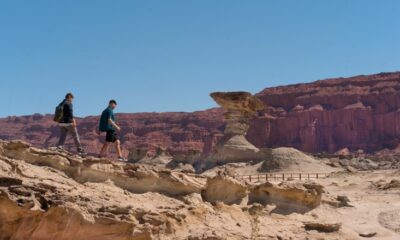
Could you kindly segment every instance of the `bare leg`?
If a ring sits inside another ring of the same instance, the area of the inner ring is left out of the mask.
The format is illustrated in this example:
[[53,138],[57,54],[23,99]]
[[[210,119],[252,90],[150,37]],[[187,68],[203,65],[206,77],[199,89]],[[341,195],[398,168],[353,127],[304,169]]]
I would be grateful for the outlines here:
[[116,149],[118,157],[122,157],[122,153],[120,144],[120,140],[116,140],[115,144],[116,142]]
[[109,142],[105,142],[102,148],[100,153],[100,157],[102,157],[106,156],[107,153],[106,153],[108,150],[110,144]]

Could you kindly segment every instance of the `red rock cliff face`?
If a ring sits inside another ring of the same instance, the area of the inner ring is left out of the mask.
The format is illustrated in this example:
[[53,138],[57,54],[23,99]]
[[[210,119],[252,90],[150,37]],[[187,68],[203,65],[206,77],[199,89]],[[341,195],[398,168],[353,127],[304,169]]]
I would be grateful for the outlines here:
[[255,119],[248,134],[249,139],[258,147],[268,147],[291,146],[307,152],[334,152],[345,147],[354,150],[360,149],[371,152],[385,148],[394,148],[399,144],[400,138],[400,73],[383,73],[374,75],[324,80],[306,84],[300,84],[266,89],[256,95],[270,107],[262,116]]
[[[126,153],[130,149],[134,147],[149,149],[150,153],[155,151],[158,147],[167,148],[170,153],[175,154],[184,154],[190,151],[202,151],[204,147],[204,143],[212,137],[211,133],[216,134],[220,133],[225,129],[221,109],[209,109],[211,110],[188,113],[152,113],[116,114],[118,124],[122,127],[122,131],[118,133],[122,142]],[[17,117],[8,117],[0,120],[0,139],[6,140],[21,139],[29,142],[36,146],[47,147],[54,146],[58,143],[59,130],[57,126],[52,120],[52,115],[36,115]],[[99,116],[95,116],[78,119],[78,130],[80,134],[82,142],[88,152],[94,154],[98,154],[105,137],[103,133],[100,137],[96,132]],[[67,149],[74,150],[72,141],[69,136],[66,146]]]
[[[374,75],[324,80],[311,83],[269,88],[265,89],[257,95],[268,107],[266,111],[252,121],[248,136],[249,141],[259,147],[271,147],[290,146],[308,152],[333,152],[346,147],[353,151],[360,149],[370,152],[380,150],[384,148],[396,148],[400,141],[400,72],[394,73],[383,73]],[[210,110],[188,113],[150,113],[118,114],[117,120],[123,129],[120,135],[125,150],[135,147],[147,148],[154,152],[157,147],[168,148],[172,154],[180,154],[194,151],[209,153],[221,137],[224,129],[224,122],[221,109],[210,109]],[[20,117],[11,117],[0,119],[0,139],[8,140],[13,139],[20,139],[28,141],[37,146],[44,147],[55,146],[58,139],[58,128],[52,121],[52,116],[33,115]],[[105,136],[98,136],[95,132],[98,122],[98,117],[89,117],[78,120],[82,142],[90,153],[98,153]],[[67,147],[72,149],[72,143],[69,139]]]

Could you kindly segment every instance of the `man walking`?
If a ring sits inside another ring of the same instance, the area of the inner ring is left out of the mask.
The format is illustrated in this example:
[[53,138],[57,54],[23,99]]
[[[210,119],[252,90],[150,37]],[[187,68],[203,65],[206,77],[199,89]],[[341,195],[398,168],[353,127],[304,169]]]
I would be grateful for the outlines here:
[[106,141],[103,146],[100,153],[100,157],[102,157],[106,156],[106,152],[107,152],[109,147],[111,144],[115,144],[116,149],[118,157],[118,160],[124,162],[128,161],[122,156],[121,146],[120,145],[120,141],[117,136],[116,131],[116,130],[120,131],[120,127],[115,123],[115,118],[113,110],[116,108],[117,104],[118,103],[114,100],[110,100],[109,103],[108,107],[103,111],[100,120],[99,127],[99,131],[102,132],[106,132]]
[[74,140],[77,150],[80,155],[84,155],[86,154],[82,147],[79,136],[77,130],[77,126],[76,121],[73,114],[73,106],[72,104],[74,97],[72,93],[67,93],[64,100],[60,103],[58,107],[60,111],[57,121],[59,122],[59,125],[61,132],[60,138],[58,144],[58,149],[62,149],[68,134],[69,133],[71,134]]

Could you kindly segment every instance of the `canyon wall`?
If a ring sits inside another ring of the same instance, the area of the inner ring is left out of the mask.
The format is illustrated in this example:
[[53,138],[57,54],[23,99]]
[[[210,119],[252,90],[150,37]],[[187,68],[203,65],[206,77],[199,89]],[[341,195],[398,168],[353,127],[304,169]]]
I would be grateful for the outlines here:
[[[256,94],[268,107],[251,121],[247,137],[251,143],[260,148],[265,147],[273,147],[290,146],[306,152],[328,152],[333,153],[346,147],[352,151],[362,150],[372,152],[386,148],[393,149],[397,147],[400,142],[400,72],[322,80],[310,83],[268,88]],[[197,152],[209,153],[223,133],[225,124],[222,109],[216,108],[203,111],[188,113],[151,113],[117,114],[117,120],[124,129],[119,133],[125,149],[136,148],[147,148],[152,153],[159,147],[166,148],[171,154],[183,154]],[[35,114],[30,116],[0,118],[0,140],[20,139],[31,142],[35,146],[45,147],[54,146],[58,139],[58,129],[51,116]],[[82,141],[89,153],[97,153],[100,149],[104,136],[98,136],[95,131],[98,123],[98,115],[77,120]],[[73,145],[70,141],[66,147],[72,149]]]
[[334,152],[347,147],[352,151],[361,150],[371,152],[387,148],[392,149],[398,146],[400,138],[400,72],[394,73],[382,73],[374,75],[324,80],[306,84],[300,84],[271,88],[267,88],[256,95],[269,106],[267,110],[254,120],[249,131],[249,138],[257,147],[272,147],[287,146],[294,147],[307,152]]
[[[126,155],[128,150],[133,148],[148,149],[150,154],[154,154],[156,149],[160,147],[166,149],[172,154],[185,154],[189,152],[202,152],[204,148],[209,152],[212,146],[214,135],[221,135],[224,128],[222,110],[218,109],[209,109],[211,110],[188,113],[179,112],[161,113],[148,113],[116,114],[117,123],[121,126],[122,130],[118,134],[123,144]],[[35,114],[35,115],[16,117],[9,117],[0,119],[0,139],[5,140],[21,139],[39,147],[47,147],[56,146],[58,141],[59,131],[56,123],[52,121],[52,116]],[[105,139],[104,133],[99,136],[96,132],[98,126],[99,116],[92,116],[84,118],[78,119],[78,130],[80,134],[82,143],[87,151],[92,154],[98,154]],[[67,140],[66,149],[75,151],[72,139],[68,136]]]

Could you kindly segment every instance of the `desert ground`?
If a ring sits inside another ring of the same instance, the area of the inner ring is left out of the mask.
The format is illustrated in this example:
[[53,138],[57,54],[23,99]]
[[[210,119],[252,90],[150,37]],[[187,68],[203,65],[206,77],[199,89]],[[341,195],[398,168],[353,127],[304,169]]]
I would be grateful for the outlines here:
[[[320,161],[309,155],[304,155],[319,165],[318,171],[328,174],[317,179],[272,179],[268,182],[254,178],[251,182],[240,178],[244,174],[267,174],[259,171],[250,172],[258,166],[238,167],[234,165],[218,166],[199,174],[190,173],[144,164],[120,163],[106,159],[88,158],[84,159],[72,154],[49,149],[39,149],[20,141],[1,141],[0,149],[0,239],[272,239],[400,239],[400,185],[399,170],[361,170],[342,166],[334,167],[330,166],[338,159]],[[293,153],[303,154],[295,150],[278,151],[281,159],[284,153],[289,160]],[[283,171],[276,171],[277,176]]]

